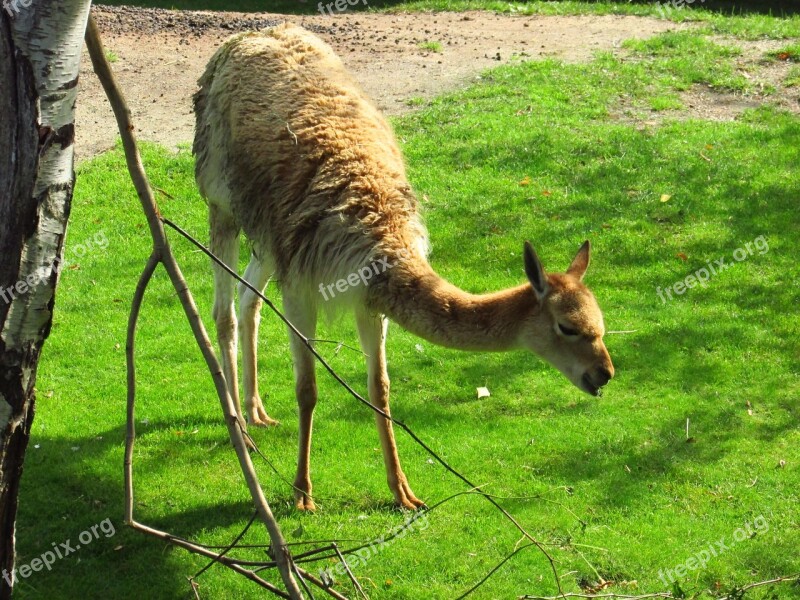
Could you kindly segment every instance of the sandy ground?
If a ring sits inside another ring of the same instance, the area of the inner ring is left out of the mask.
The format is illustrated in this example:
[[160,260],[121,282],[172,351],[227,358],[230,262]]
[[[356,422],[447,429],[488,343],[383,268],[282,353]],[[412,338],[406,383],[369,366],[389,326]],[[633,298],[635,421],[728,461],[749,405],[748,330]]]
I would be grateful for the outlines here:
[[[619,49],[620,41],[689,26],[654,19],[622,16],[579,16],[559,17],[498,15],[489,12],[393,14],[344,14],[333,16],[289,16],[273,14],[218,13],[94,6],[93,10],[108,52],[113,55],[114,68],[131,107],[139,138],[172,147],[193,140],[191,100],[198,79],[211,55],[227,37],[236,32],[266,28],[287,20],[303,25],[330,43],[378,106],[388,115],[412,111],[415,102],[470,84],[486,69],[513,61],[554,57],[568,62],[589,61],[595,51]],[[723,92],[699,85],[683,95],[684,110],[655,112],[627,106],[623,98],[611,117],[645,127],[669,118],[734,119],[746,109],[769,103],[800,114],[800,88],[782,85],[792,65],[786,61],[764,60],[767,52],[785,46],[785,41],[747,42],[718,37],[717,42],[743,48],[742,56],[737,59],[737,69],[754,83],[755,92],[746,95]],[[117,138],[116,124],[100,85],[91,70],[88,56],[84,56],[77,110],[77,154],[80,161],[112,148]],[[423,50],[424,42],[439,42],[442,51]]]
[[[95,6],[94,10],[107,49],[116,59],[113,66],[133,112],[139,138],[174,147],[193,138],[191,99],[197,80],[211,55],[225,38],[238,31],[264,28],[289,20],[310,28],[331,44],[368,93],[386,114],[399,114],[410,110],[409,99],[428,98],[469,84],[484,70],[514,60],[553,57],[572,62],[590,59],[594,51],[612,49],[629,37],[645,37],[679,26],[663,21],[633,17],[512,17],[483,12],[398,15],[372,14],[300,17],[269,14],[186,12]],[[80,161],[112,147],[118,134],[108,103],[85,55],[77,109],[77,152]],[[441,42],[441,53],[422,50],[421,42]]]

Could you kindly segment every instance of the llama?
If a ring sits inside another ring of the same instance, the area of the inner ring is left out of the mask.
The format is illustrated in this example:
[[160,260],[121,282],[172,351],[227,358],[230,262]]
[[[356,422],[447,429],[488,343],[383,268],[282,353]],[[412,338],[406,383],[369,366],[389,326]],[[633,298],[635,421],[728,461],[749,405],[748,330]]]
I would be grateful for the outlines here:
[[[438,276],[427,260],[428,240],[416,198],[407,181],[404,162],[389,124],[355,82],[329,46],[299,25],[284,24],[263,32],[238,34],[227,40],[211,59],[194,96],[196,179],[209,208],[211,250],[234,270],[238,265],[240,231],[248,238],[253,252],[243,278],[260,291],[274,275],[281,286],[286,317],[308,338],[314,338],[319,310],[353,310],[360,342],[366,356],[369,401],[390,415],[385,346],[389,318],[407,330],[437,345],[475,351],[526,349],[547,360],[581,390],[596,396],[615,372],[603,340],[603,317],[594,297],[582,281],[590,259],[589,242],[585,242],[564,274],[546,274],[531,244],[523,244],[524,269],[529,281],[511,289],[484,295],[466,293]],[[266,413],[257,388],[257,339],[262,301],[241,284],[238,324],[234,306],[234,281],[220,266],[214,265],[214,313],[225,378],[242,420],[237,369],[237,326],[242,348],[244,401],[248,423],[258,426],[276,424]],[[313,413],[317,400],[314,358],[298,337],[290,333],[300,425],[295,501],[299,510],[315,510],[309,468]],[[413,509],[424,505],[411,490],[400,464],[391,421],[375,413],[389,485],[398,506]],[[369,279],[323,299],[323,283],[337,282],[369,269]],[[381,263],[385,268],[366,268]]]

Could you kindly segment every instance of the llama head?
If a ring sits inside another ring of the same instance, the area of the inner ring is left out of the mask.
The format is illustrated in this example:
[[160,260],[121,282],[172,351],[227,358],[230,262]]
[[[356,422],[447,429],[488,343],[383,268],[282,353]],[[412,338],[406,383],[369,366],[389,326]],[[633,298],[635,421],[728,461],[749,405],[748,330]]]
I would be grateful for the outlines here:
[[520,345],[540,356],[559,370],[578,388],[595,396],[601,396],[601,388],[614,376],[614,369],[611,359],[603,341],[605,330],[602,313],[593,294],[582,281],[590,261],[590,245],[587,240],[581,247],[566,272],[562,274],[546,274],[535,251],[529,242],[525,242],[524,251],[525,271],[537,301],[535,310],[528,316],[520,329]]

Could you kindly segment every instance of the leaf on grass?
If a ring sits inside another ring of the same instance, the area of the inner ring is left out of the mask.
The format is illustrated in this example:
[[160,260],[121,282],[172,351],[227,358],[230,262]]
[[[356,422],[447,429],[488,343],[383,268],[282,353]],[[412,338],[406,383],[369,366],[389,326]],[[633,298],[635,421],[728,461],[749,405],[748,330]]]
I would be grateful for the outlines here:
[[526,186],[530,185],[531,181],[531,180],[529,176],[525,176],[524,178],[519,181],[519,185],[522,186]]
[[788,52],[781,52],[777,54],[777,58],[780,60],[784,61],[789,60],[792,56],[792,54]]
[[548,196],[548,197],[552,195],[552,192],[548,190],[542,190],[542,192],[541,192],[543,196]]
[[479,387],[476,389],[477,393],[477,398],[479,399],[487,397],[490,397],[490,393],[487,387]]
[[680,259],[684,262],[686,262],[688,261],[688,257],[685,253],[681,252],[680,252],[676,254],[676,257]]
[[302,523],[301,523],[297,529],[293,531],[291,535],[295,538],[299,538],[303,536],[304,530]]
[[662,194],[660,198],[660,202],[665,203],[669,201],[670,200],[672,196],[669,194]]

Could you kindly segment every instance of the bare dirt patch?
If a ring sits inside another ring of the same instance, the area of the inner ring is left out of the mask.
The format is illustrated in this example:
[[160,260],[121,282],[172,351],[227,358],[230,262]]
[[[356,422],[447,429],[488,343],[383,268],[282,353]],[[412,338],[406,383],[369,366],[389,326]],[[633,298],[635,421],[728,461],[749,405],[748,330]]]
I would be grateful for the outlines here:
[[787,84],[792,68],[796,63],[771,56],[787,45],[787,40],[764,40],[752,41],[720,36],[716,36],[711,39],[719,44],[741,49],[742,53],[736,60],[736,70],[751,83],[746,92],[715,88],[706,84],[696,85],[679,96],[683,108],[675,110],[652,111],[632,106],[623,98],[612,116],[622,121],[642,126],[656,125],[666,120],[676,120],[697,119],[713,121],[732,121],[740,117],[744,111],[767,105],[800,115],[800,86]]
[[[331,44],[371,97],[386,114],[399,114],[411,109],[409,100],[431,97],[466,85],[485,69],[517,59],[553,57],[570,62],[589,60],[595,51],[615,49],[623,39],[649,36],[681,26],[654,19],[615,16],[529,17],[498,15],[486,12],[403,14],[360,14],[304,17],[269,14],[215,13],[95,6],[93,10],[109,53],[113,55],[115,72],[128,98],[139,138],[172,147],[193,139],[192,93],[208,59],[225,38],[236,32],[273,26],[287,20],[311,29]],[[116,124],[89,62],[85,55],[77,108],[77,151],[81,160],[111,148],[117,137]],[[442,51],[424,50],[424,42],[439,42]]]

